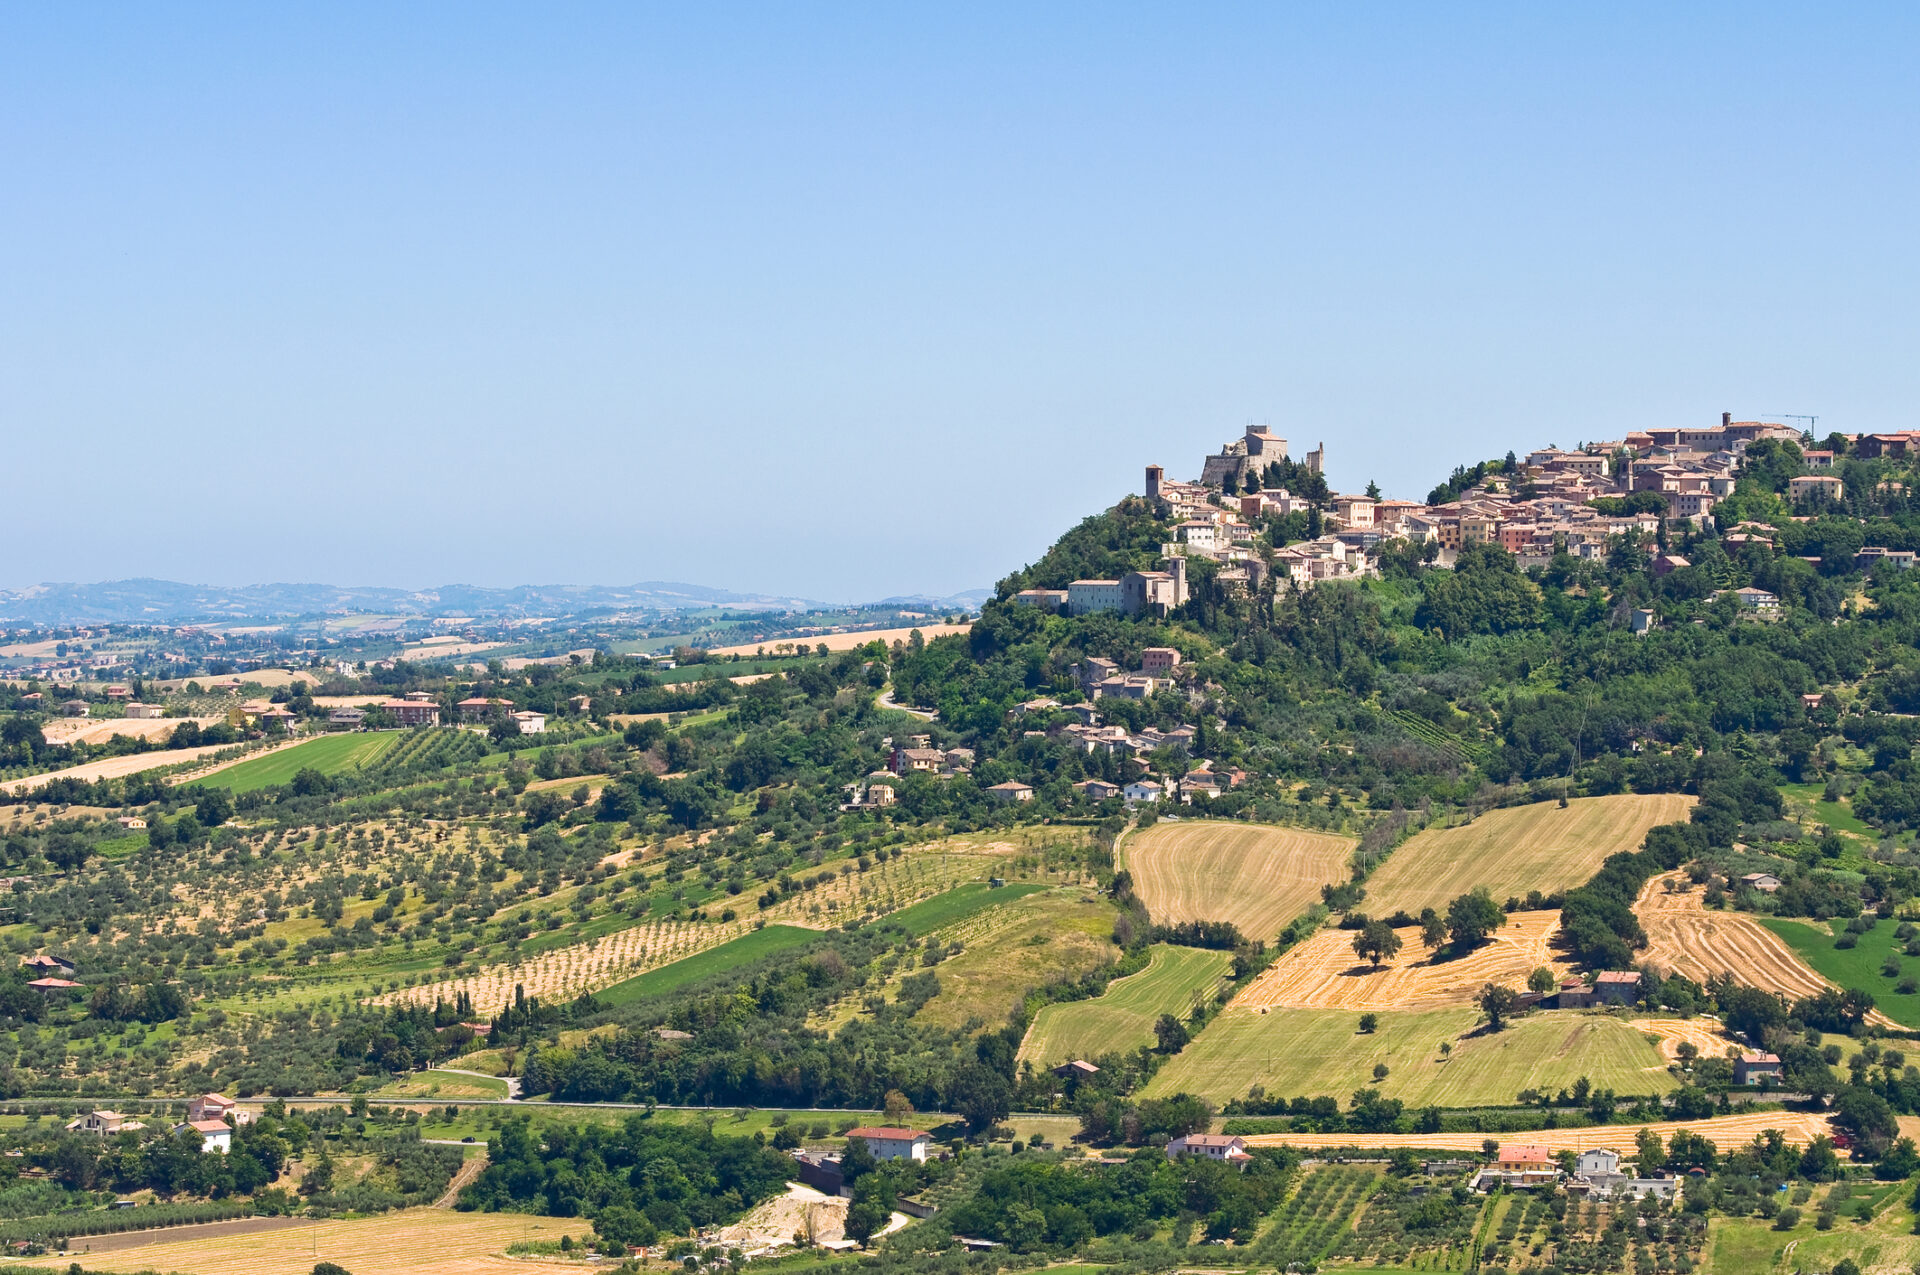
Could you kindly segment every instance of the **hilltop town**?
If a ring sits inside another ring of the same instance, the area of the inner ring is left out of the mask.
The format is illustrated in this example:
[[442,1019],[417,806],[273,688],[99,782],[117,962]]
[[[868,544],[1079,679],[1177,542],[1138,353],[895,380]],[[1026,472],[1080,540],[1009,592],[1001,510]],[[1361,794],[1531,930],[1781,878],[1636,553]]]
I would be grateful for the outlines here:
[[[1652,428],[1566,450],[1550,445],[1473,472],[1459,471],[1423,502],[1327,490],[1324,443],[1293,463],[1287,440],[1256,426],[1205,458],[1198,481],[1171,481],[1157,463],[1145,468],[1144,496],[1172,525],[1173,539],[1162,547],[1160,565],[1113,579],[1080,579],[1061,589],[1022,589],[1016,600],[1050,610],[1165,614],[1189,599],[1189,564],[1201,558],[1219,566],[1214,578],[1230,588],[1258,591],[1268,579],[1297,588],[1379,575],[1378,552],[1386,542],[1405,541],[1431,566],[1450,568],[1462,547],[1497,544],[1524,569],[1544,567],[1559,553],[1581,560],[1601,560],[1626,537],[1654,542],[1709,526],[1717,504],[1735,493],[1744,455],[1758,441],[1791,444],[1807,471],[1789,478],[1785,495],[1802,515],[1836,507],[1846,495],[1835,459],[1904,459],[1920,442],[1920,432],[1830,435],[1818,449],[1800,430],[1781,424],[1734,420],[1726,412],[1717,426]],[[1862,558],[1912,565],[1913,551],[1867,545]],[[1273,525],[1298,515],[1301,535],[1275,542]],[[1681,556],[1663,553],[1653,560],[1656,575],[1688,564]],[[1733,545],[1770,529],[1733,530]],[[1881,493],[1905,491],[1896,481]]]

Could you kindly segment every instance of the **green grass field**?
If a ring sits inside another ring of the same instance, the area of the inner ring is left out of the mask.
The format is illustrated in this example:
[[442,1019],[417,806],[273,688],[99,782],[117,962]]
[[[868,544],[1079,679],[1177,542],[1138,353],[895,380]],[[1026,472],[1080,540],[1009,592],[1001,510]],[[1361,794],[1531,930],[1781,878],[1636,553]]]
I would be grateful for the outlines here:
[[819,937],[821,932],[794,926],[770,925],[765,928],[619,983],[595,994],[595,999],[608,1006],[626,1005],[650,996],[662,995],[701,980],[791,948],[803,945]]
[[[1920,958],[1910,958],[1900,954],[1901,945],[1892,936],[1897,923],[1883,920],[1873,930],[1858,937],[1858,946],[1848,950],[1834,947],[1834,937],[1820,924],[1771,918],[1758,918],[1761,924],[1786,941],[1808,965],[1842,987],[1862,989],[1872,994],[1876,1007],[1906,1027],[1920,1027],[1920,994],[1902,994],[1894,990],[1900,979],[1910,975],[1920,980]],[[1891,955],[1896,956],[1904,969],[1901,976],[1889,979],[1882,971],[1882,963]]]
[[[1271,1096],[1336,1096],[1344,1102],[1356,1089],[1374,1086],[1373,1067],[1384,1062],[1390,1074],[1377,1084],[1385,1097],[1401,1099],[1410,1106],[1470,1107],[1513,1103],[1519,1091],[1530,1088],[1560,1090],[1584,1075],[1596,1086],[1634,1095],[1671,1091],[1677,1085],[1648,1038],[1623,1023],[1601,1014],[1556,1011],[1533,1014],[1511,1023],[1505,1031],[1468,1037],[1480,1016],[1473,1008],[1381,1014],[1376,1032],[1361,1035],[1353,1011],[1275,1010],[1263,1015],[1243,1009],[1221,1014],[1183,1052],[1160,1070],[1143,1092],[1150,1097],[1189,1091],[1219,1102],[1243,1096],[1257,1084]],[[1441,1042],[1453,1045],[1450,1056],[1441,1054]]]
[[941,989],[917,1014],[915,1021],[954,1029],[998,1029],[1033,990],[1054,982],[1073,981],[1119,959],[1119,950],[1110,939],[1117,910],[1105,898],[1087,901],[1084,890],[1058,889],[1037,893],[1006,887],[986,892],[990,902],[1004,906],[979,911],[963,923],[950,921],[939,928],[941,938],[962,943],[965,950],[933,967]]
[[289,782],[298,771],[309,768],[331,775],[367,765],[385,753],[399,736],[399,732],[351,732],[321,737],[217,772],[197,782],[195,786],[218,786],[237,794]]
[[1184,1017],[1196,992],[1213,987],[1232,964],[1229,953],[1161,944],[1153,946],[1148,968],[1110,984],[1104,994],[1096,999],[1045,1006],[1036,1017],[1022,1045],[1021,1058],[1041,1067],[1115,1051],[1127,1051],[1154,1043],[1153,1024],[1163,1012]]
[[1807,804],[1817,819],[1838,831],[1845,832],[1876,841],[1879,835],[1855,815],[1848,800],[1844,798],[1838,802],[1823,801],[1824,784],[1780,784],[1780,790],[1789,797]]
[[995,905],[1009,902],[1046,888],[1038,884],[1015,884],[996,888],[977,882],[959,886],[936,897],[897,911],[883,918],[886,923],[902,925],[916,936],[923,936]]

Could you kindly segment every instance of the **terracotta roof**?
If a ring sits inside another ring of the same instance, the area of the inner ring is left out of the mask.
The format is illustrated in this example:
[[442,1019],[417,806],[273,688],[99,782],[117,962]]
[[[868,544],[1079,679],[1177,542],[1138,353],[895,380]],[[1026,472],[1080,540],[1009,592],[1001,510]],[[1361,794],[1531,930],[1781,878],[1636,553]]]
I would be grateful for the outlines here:
[[931,1139],[932,1134],[903,1127],[887,1127],[881,1126],[869,1127],[863,1126],[849,1130],[845,1137],[867,1140],[906,1140]]

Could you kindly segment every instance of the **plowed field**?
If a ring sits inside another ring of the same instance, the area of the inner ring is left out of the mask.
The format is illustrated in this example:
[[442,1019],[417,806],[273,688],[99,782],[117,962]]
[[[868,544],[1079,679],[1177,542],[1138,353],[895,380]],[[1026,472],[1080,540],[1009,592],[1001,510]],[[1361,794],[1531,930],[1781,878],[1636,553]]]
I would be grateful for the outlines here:
[[[1805,997],[1835,986],[1803,962],[1786,942],[1743,914],[1706,910],[1700,890],[1691,886],[1680,873],[1670,873],[1650,880],[1635,903],[1635,910],[1650,941],[1645,958],[1666,973],[1678,972],[1697,981],[1728,972],[1736,981],[1791,999]],[[1875,1010],[1872,1020],[1891,1027],[1899,1026]]]
[[1184,821],[1176,823],[1162,822],[1125,842],[1125,865],[1133,875],[1135,888],[1155,922],[1229,921],[1248,937],[1270,941],[1291,919],[1320,898],[1320,886],[1347,879],[1347,859],[1356,843],[1348,838],[1291,828],[1210,821]]
[[1611,853],[1638,850],[1649,827],[1684,819],[1694,799],[1683,795],[1623,795],[1573,799],[1563,810],[1556,801],[1494,810],[1461,827],[1423,831],[1392,853],[1367,882],[1367,912],[1381,916],[1402,909],[1416,916],[1426,906],[1444,912],[1448,900],[1483,886],[1499,901],[1533,890],[1551,893],[1587,882]]
[[1369,1010],[1412,1010],[1470,1005],[1488,981],[1524,991],[1529,973],[1542,965],[1564,972],[1549,944],[1560,923],[1558,911],[1516,913],[1487,943],[1463,957],[1436,962],[1422,945],[1418,926],[1395,930],[1403,942],[1399,956],[1376,969],[1353,954],[1352,944],[1356,931],[1325,929],[1291,950],[1238,995],[1232,1004],[1235,1009],[1295,1008]]
[[[1747,1143],[1766,1130],[1779,1130],[1790,1144],[1803,1145],[1817,1135],[1834,1133],[1829,1118],[1813,1113],[1772,1111],[1719,1117],[1701,1121],[1613,1125],[1579,1129],[1539,1130],[1505,1136],[1505,1141],[1521,1141],[1555,1150],[1611,1149],[1630,1155],[1636,1151],[1635,1138],[1641,1129],[1652,1129],[1667,1140],[1679,1129],[1703,1136],[1723,1152]],[[1267,1134],[1246,1136],[1249,1146],[1292,1146],[1302,1148],[1356,1146],[1369,1148],[1454,1149],[1479,1150],[1487,1134],[1471,1132],[1426,1134]]]

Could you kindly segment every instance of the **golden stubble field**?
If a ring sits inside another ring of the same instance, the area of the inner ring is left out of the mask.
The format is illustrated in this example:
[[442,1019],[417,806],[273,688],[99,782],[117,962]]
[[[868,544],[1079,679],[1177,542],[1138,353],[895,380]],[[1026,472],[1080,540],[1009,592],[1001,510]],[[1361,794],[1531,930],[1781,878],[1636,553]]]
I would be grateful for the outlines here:
[[1554,970],[1557,979],[1567,970],[1549,945],[1560,924],[1558,911],[1516,913],[1484,944],[1460,958],[1435,960],[1437,954],[1422,947],[1418,926],[1395,930],[1403,942],[1399,956],[1376,967],[1354,955],[1352,944],[1356,931],[1324,929],[1286,953],[1233,1000],[1232,1009],[1343,1009],[1357,1011],[1416,1010],[1469,1005],[1488,982],[1524,991],[1529,973],[1543,965]]
[[[1702,891],[1677,872],[1655,877],[1643,887],[1634,908],[1649,941],[1645,959],[1665,973],[1679,973],[1698,982],[1729,973],[1736,981],[1794,1000],[1837,986],[1808,966],[1785,942],[1746,915],[1705,909]],[[1871,1021],[1892,1028],[1901,1026],[1876,1009],[1869,1017]]]
[[1348,857],[1357,842],[1348,838],[1293,828],[1199,820],[1160,823],[1125,840],[1124,865],[1132,874],[1136,893],[1145,903],[1153,922],[1222,921],[1232,922],[1246,937],[1270,941],[1293,918],[1320,899],[1320,887],[1348,879]]
[[1650,827],[1686,819],[1694,799],[1685,795],[1657,794],[1572,799],[1563,810],[1556,801],[1492,810],[1463,826],[1422,831],[1392,853],[1368,880],[1366,910],[1377,916],[1403,910],[1414,916],[1427,906],[1443,913],[1449,900],[1483,886],[1499,901],[1535,890],[1551,894],[1587,882],[1610,854],[1638,849]]
[[[1610,1125],[1575,1129],[1535,1130],[1507,1136],[1501,1140],[1546,1146],[1550,1150],[1612,1149],[1630,1156],[1636,1151],[1635,1137],[1642,1129],[1650,1129],[1667,1139],[1681,1129],[1705,1138],[1723,1152],[1746,1144],[1767,1130],[1778,1130],[1792,1145],[1804,1145],[1818,1135],[1830,1135],[1835,1131],[1829,1117],[1815,1113],[1770,1111],[1719,1117],[1699,1121]],[[1423,1134],[1277,1134],[1247,1135],[1246,1140],[1250,1146],[1291,1146],[1299,1148],[1358,1146],[1366,1148],[1432,1150],[1478,1150],[1488,1135],[1475,1131],[1455,1133]]]
[[319,1261],[333,1262],[356,1275],[493,1275],[582,1269],[579,1262],[505,1256],[506,1246],[520,1240],[557,1240],[563,1233],[583,1238],[592,1228],[585,1220],[416,1208],[371,1219],[321,1221],[260,1233],[177,1239],[84,1255],[87,1270],[189,1272],[195,1275],[307,1275]]

